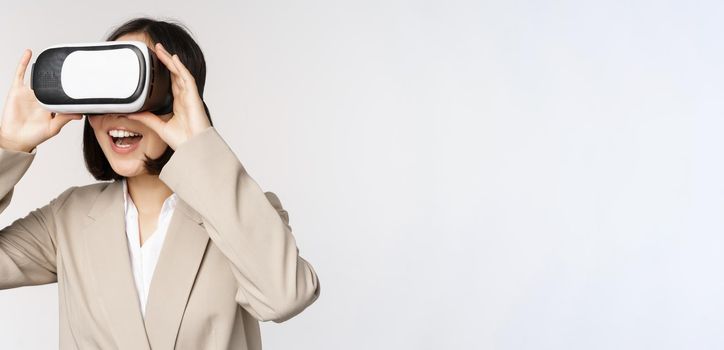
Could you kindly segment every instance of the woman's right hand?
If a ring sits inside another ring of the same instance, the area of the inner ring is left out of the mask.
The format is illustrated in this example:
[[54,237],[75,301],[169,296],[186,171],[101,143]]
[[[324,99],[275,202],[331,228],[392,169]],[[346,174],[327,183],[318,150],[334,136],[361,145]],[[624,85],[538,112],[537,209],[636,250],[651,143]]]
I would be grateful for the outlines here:
[[70,121],[82,119],[82,114],[60,114],[52,113],[44,108],[37,100],[33,91],[24,82],[25,73],[32,54],[32,50],[26,49],[18,66],[11,88],[5,101],[0,127],[0,148],[26,152],[30,152],[38,145],[59,133],[62,127]]

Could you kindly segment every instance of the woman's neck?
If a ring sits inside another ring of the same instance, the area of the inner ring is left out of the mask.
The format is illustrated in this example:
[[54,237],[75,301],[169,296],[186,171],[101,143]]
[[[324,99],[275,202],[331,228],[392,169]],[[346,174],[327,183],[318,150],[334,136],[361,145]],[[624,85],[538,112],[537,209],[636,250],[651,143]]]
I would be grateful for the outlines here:
[[165,200],[174,193],[157,175],[142,174],[130,178],[126,178],[128,191],[131,198],[139,213],[155,213],[159,212]]

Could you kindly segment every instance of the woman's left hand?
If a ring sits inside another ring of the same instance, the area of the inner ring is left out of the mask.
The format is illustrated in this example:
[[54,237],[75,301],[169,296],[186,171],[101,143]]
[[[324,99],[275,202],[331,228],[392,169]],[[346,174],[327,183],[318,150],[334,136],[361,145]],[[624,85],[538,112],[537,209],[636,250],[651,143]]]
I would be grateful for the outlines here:
[[144,112],[127,115],[129,119],[140,121],[157,133],[172,149],[176,150],[178,146],[195,135],[203,131],[211,126],[204,108],[203,102],[198,92],[194,78],[176,54],[172,55],[159,43],[157,43],[155,52],[160,61],[170,70],[173,99],[173,114],[170,119],[165,120],[150,112]]

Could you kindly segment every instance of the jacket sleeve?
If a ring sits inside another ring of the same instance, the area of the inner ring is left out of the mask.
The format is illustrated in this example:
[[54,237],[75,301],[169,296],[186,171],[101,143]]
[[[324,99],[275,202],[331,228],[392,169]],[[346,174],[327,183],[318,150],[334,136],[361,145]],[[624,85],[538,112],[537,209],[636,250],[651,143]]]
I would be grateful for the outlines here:
[[298,314],[318,298],[320,291],[320,286],[316,272],[308,262],[301,258],[289,225],[288,213],[284,210],[277,196],[271,192],[264,192],[249,175],[231,149],[212,126],[181,144],[158,175],[175,193],[201,215],[210,238],[228,260],[238,285],[235,300],[257,320],[283,322]]
[[[9,225],[0,230],[0,289],[6,289],[24,286],[45,284],[57,282],[56,268],[55,219],[56,205],[66,197],[70,190],[68,189],[45,206],[35,209],[24,217],[15,220]],[[13,195],[15,186],[28,169],[36,154],[37,147],[30,152],[17,151],[0,148],[0,214],[6,209],[10,202]]]

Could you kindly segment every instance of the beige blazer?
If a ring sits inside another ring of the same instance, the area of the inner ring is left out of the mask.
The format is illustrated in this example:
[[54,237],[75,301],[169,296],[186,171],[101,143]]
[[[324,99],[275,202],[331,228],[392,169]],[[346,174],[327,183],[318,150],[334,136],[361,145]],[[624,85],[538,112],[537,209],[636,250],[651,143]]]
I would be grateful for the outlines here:
[[[319,281],[313,267],[299,256],[287,213],[274,193],[262,191],[214,128],[210,127],[179,146],[159,176],[179,197],[150,287],[145,320],[142,315],[132,273],[125,232],[122,183],[117,181],[70,187],[45,205],[16,220],[0,231],[0,289],[57,282],[59,294],[60,349],[261,349],[259,321],[282,322],[298,314],[318,298],[320,291]],[[15,186],[29,167],[37,152],[37,148],[28,153],[0,148],[0,213],[9,205]]]

